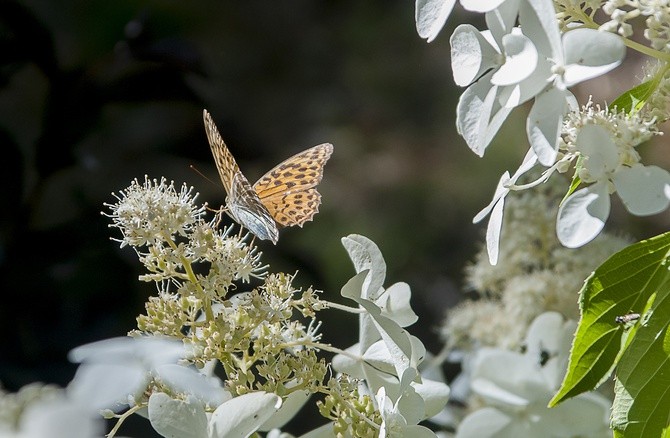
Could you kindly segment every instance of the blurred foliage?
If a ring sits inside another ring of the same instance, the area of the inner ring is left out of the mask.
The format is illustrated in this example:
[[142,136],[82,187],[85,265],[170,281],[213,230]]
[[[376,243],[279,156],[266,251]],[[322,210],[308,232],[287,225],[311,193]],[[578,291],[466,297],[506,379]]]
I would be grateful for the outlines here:
[[[388,263],[387,285],[404,280],[413,287],[413,304],[422,322],[411,329],[433,352],[440,348],[434,329],[446,308],[458,301],[462,270],[480,244],[481,232],[470,220],[488,202],[501,172],[515,168],[526,148],[523,113],[516,114],[483,161],[473,155],[454,131],[455,104],[460,91],[452,85],[449,61],[448,29],[429,46],[415,34],[413,2],[393,0],[327,2],[209,1],[194,2],[77,0],[0,1],[0,61],[0,136],[5,166],[1,175],[4,207],[0,211],[1,329],[0,380],[10,391],[35,380],[66,384],[75,368],[66,361],[67,350],[86,342],[124,334],[132,328],[152,287],[137,281],[140,267],[133,252],[111,241],[102,203],[112,201],[111,192],[126,188],[132,178],[163,177],[195,186],[204,201],[215,207],[225,201],[203,129],[202,108],[208,108],[246,176],[253,181],[281,160],[305,148],[325,141],[335,144],[335,154],[324,170],[322,211],[302,229],[282,229],[279,244],[259,243],[274,271],[299,272],[297,284],[323,289],[326,298],[340,301],[339,289],[354,273],[339,239],[350,233],[364,234],[378,243]],[[346,334],[335,312],[325,314],[324,339],[344,348],[355,341],[354,323]],[[192,164],[216,183],[209,182],[188,168]]]

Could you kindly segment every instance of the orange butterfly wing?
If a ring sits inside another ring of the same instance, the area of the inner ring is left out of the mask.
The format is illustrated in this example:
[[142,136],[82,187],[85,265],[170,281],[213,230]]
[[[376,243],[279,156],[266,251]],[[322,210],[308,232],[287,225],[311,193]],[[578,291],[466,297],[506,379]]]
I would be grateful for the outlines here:
[[257,181],[253,186],[259,198],[276,222],[283,226],[303,225],[306,221],[310,221],[317,212],[321,201],[321,195],[316,189],[323,176],[323,168],[333,152],[333,144],[326,143],[312,147],[287,159],[272,169]]

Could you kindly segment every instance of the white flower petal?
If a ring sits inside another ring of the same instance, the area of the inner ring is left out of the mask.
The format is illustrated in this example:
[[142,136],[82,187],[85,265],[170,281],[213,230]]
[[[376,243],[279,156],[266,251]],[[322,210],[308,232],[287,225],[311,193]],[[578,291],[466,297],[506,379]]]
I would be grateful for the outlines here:
[[273,416],[259,427],[259,431],[268,431],[276,428],[280,428],[293,418],[309,399],[312,394],[304,389],[299,391],[295,391],[289,394],[284,400],[281,407],[279,409]]
[[[491,348],[481,348],[476,355],[471,377],[473,391],[493,402],[504,405],[520,406],[539,399],[543,401],[545,397],[550,397],[550,390],[536,360],[525,355],[511,351]],[[478,379],[477,385],[473,382]],[[490,383],[484,384],[485,381]]]
[[416,26],[419,36],[426,39],[429,43],[435,39],[446,22],[452,10],[456,0],[416,0],[415,5],[415,16]]
[[507,0],[462,0],[460,2],[464,9],[475,12],[486,12],[491,11],[499,6]]
[[560,242],[568,248],[577,248],[587,243],[596,237],[603,228],[610,211],[610,201],[606,183],[597,183],[579,190],[570,195],[560,207],[557,217],[557,235]]
[[317,428],[307,433],[300,436],[299,438],[336,438],[333,427],[333,423],[331,422]]
[[489,42],[482,33],[473,26],[468,24],[462,24],[456,28],[450,38],[452,71],[455,83],[460,86],[466,86],[470,84],[478,78],[486,71],[499,65],[499,53]]
[[478,223],[486,217],[493,209],[499,200],[507,194],[509,190],[505,185],[509,182],[510,178],[509,172],[506,171],[500,178],[495,191],[492,201],[473,218],[473,223]]
[[184,356],[184,347],[181,341],[158,337],[149,336],[136,338],[128,337],[118,337],[94,342],[77,347],[69,352],[68,357],[71,362],[79,363],[83,362],[96,363],[118,363],[144,361],[147,368],[166,363],[175,363]]
[[[406,389],[396,403],[395,411],[404,418],[407,425],[415,425],[429,416],[426,412],[425,402],[421,395],[416,392],[412,386]],[[446,399],[445,402],[442,406],[443,408],[446,403]]]
[[551,166],[555,162],[557,154],[558,142],[564,114],[566,109],[566,95],[564,91],[554,88],[548,88],[546,91],[538,95],[528,116],[526,127],[528,138],[534,151],[537,156],[540,163],[546,166]]
[[372,345],[365,353],[363,356],[363,360],[374,368],[385,373],[394,374],[394,363],[390,353],[384,342],[380,340]]
[[359,292],[358,296],[366,299],[375,300],[381,292],[386,272],[386,264],[378,247],[373,241],[364,236],[355,234],[352,234],[341,239],[343,245],[347,251],[354,265],[355,271],[359,273],[365,270],[369,270],[369,274],[366,278],[362,288]]
[[415,323],[419,318],[412,309],[410,304],[411,294],[411,290],[409,284],[402,282],[394,284],[386,289],[375,303],[381,308],[383,315],[393,320],[402,327],[406,327]]
[[519,8],[519,22],[526,35],[533,40],[538,51],[548,58],[559,64],[563,64],[563,53],[556,13],[552,0],[527,0],[527,4]]
[[670,174],[664,169],[654,166],[649,166],[637,165],[630,168],[623,168],[617,171],[613,177],[613,182],[616,188],[618,194],[629,212],[638,216],[643,216],[657,214],[667,209],[670,204],[670,200],[665,192],[667,187],[670,182]]
[[175,364],[168,364],[157,367],[156,371],[157,375],[163,383],[176,392],[193,395],[196,399],[213,407],[217,407],[226,401],[232,398],[231,394],[221,386],[221,381],[215,377],[208,377],[193,369]]
[[[395,322],[381,314],[381,309],[371,301],[356,295],[364,283],[368,273],[367,271],[363,271],[355,276],[347,282],[340,292],[343,297],[352,299],[367,311],[367,316],[373,324],[374,327],[385,343],[393,360],[397,376],[402,375],[405,370],[411,366],[416,366],[412,363],[415,360],[414,345],[410,337],[409,333],[404,330]],[[369,344],[362,344],[363,349]]]
[[510,179],[510,183],[515,184],[521,176],[527,172],[535,166],[538,160],[539,159],[531,147],[527,152],[523,159],[522,163],[517,170]]
[[529,77],[536,69],[538,62],[538,53],[532,41],[522,34],[508,34],[503,37],[503,49],[505,56],[505,63],[495,72],[491,78],[491,83],[495,85],[504,86],[518,83]]
[[18,425],[19,432],[6,434],[4,429],[0,431],[0,436],[7,438],[40,438],[44,437],[55,438],[68,438],[72,437],[89,438],[98,438],[104,435],[104,423],[99,415],[93,415],[79,403],[74,403],[61,395],[54,397],[35,401],[27,406],[22,414]]
[[570,399],[551,409],[546,408],[542,410],[542,419],[541,423],[546,430],[550,430],[558,436],[611,436],[611,431],[608,427],[611,402],[602,395],[594,391],[593,392],[585,393]]
[[357,343],[349,347],[344,351],[348,354],[338,354],[333,357],[331,364],[334,370],[340,373],[344,373],[349,374],[356,378],[364,378],[362,366],[363,358],[360,352],[360,344]]
[[153,428],[163,437],[186,438],[202,438],[207,436],[207,416],[201,403],[193,398],[189,397],[186,401],[178,400],[173,399],[163,392],[152,393],[149,399],[148,412],[150,421]]
[[67,388],[68,395],[84,405],[88,406],[93,410],[106,409],[117,409],[126,404],[129,395],[135,396],[141,394],[145,389],[150,379],[148,372],[139,366],[130,366],[126,364],[99,364],[84,364],[80,365],[73,379],[69,384]]
[[598,125],[588,124],[583,127],[579,132],[576,139],[576,146],[578,150],[582,152],[585,157],[584,165],[594,179],[601,180],[606,177],[609,172],[613,171],[619,163],[618,150],[609,132],[603,127]]
[[563,35],[563,42],[565,57],[565,72],[563,76],[566,84],[568,86],[599,76],[618,66],[625,56],[625,46],[621,37],[613,33],[583,28],[569,31]]
[[489,258],[490,265],[496,265],[498,260],[500,236],[501,232],[504,208],[504,197],[501,197],[494,207],[489,220],[486,233],[486,245]]
[[457,107],[457,129],[472,151],[481,157],[497,132],[513,108],[501,107],[498,98],[499,87],[491,85],[489,81],[491,74],[489,73],[474,83],[461,95]]
[[420,383],[412,382],[411,384],[417,394],[419,394],[423,400],[425,405],[425,414],[428,418],[438,414],[444,407],[449,400],[450,390],[449,386],[442,382],[431,380],[423,377]]
[[490,380],[479,378],[474,378],[471,383],[471,388],[474,393],[485,399],[488,403],[518,408],[528,406],[530,402],[528,399],[517,395],[510,391],[500,387]]
[[[494,408],[486,407],[476,411],[465,417],[458,427],[456,438],[493,438],[503,436],[499,434],[515,421],[516,419]],[[506,437],[511,435],[503,435]]]
[[254,432],[273,415],[278,411],[282,403],[282,399],[275,394],[263,392],[253,392],[236,397],[224,403],[215,410],[210,419],[208,430],[210,437],[242,438],[246,438]]
[[[502,37],[510,32],[514,26],[516,22],[520,0],[506,0],[500,4],[498,8],[487,11],[485,17],[486,25],[497,42],[496,46],[499,47],[501,46]],[[496,3],[484,0],[479,2],[484,3],[484,7]],[[473,0],[465,0],[469,2]],[[462,0],[460,4],[464,4]]]

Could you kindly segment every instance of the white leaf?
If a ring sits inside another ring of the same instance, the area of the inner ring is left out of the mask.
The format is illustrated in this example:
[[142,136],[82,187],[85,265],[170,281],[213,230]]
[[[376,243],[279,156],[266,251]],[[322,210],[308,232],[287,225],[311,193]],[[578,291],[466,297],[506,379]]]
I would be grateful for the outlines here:
[[610,211],[610,201],[606,183],[595,183],[588,187],[579,190],[570,195],[560,207],[557,217],[557,235],[560,242],[568,248],[577,248],[587,243],[596,237],[603,228]]

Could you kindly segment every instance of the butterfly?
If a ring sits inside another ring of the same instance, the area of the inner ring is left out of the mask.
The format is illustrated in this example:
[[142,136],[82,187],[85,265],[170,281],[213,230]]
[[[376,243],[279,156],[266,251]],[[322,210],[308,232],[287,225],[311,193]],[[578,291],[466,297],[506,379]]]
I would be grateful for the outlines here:
[[230,217],[260,239],[270,240],[276,245],[278,238],[278,230],[280,226],[302,226],[305,222],[313,219],[321,202],[321,196],[315,187],[322,179],[324,166],[333,152],[333,144],[326,143],[315,146],[297,154],[280,163],[264,175],[252,186],[240,170],[238,165],[223,140],[209,113],[205,109],[203,113],[205,128],[217,169],[226,192],[226,210]]

